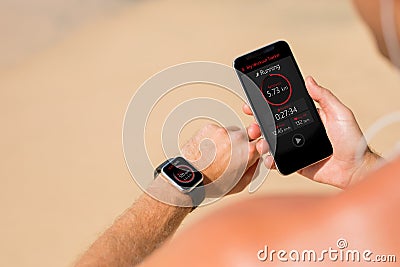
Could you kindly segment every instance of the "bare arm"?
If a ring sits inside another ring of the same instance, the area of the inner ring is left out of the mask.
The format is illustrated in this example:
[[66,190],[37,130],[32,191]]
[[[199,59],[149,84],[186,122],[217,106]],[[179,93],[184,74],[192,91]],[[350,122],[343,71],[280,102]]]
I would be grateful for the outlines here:
[[[173,234],[186,216],[190,212],[191,208],[173,206],[162,203],[146,194],[143,194],[139,199],[118,218],[115,220],[114,224],[99,237],[84,254],[75,266],[133,266],[140,262],[162,244],[167,238]],[[156,190],[161,189],[166,190],[174,197],[179,198],[183,201],[191,201],[188,196],[179,192],[170,185],[163,178],[158,177],[153,184],[151,190]]]

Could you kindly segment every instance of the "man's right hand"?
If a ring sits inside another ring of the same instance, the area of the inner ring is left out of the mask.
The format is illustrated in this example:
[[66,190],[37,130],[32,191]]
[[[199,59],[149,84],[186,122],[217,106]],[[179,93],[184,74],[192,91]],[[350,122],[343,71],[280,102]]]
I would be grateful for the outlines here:
[[[298,171],[298,173],[315,181],[335,186],[343,189],[352,184],[360,180],[362,176],[380,157],[372,152],[368,147],[362,152],[362,159],[358,158],[358,145],[362,142],[366,141],[355,118],[351,110],[347,107],[330,91],[318,85],[312,77],[307,77],[306,82],[307,89],[312,99],[320,105],[319,113],[327,132],[329,138],[333,146],[333,155],[329,158]],[[267,167],[275,168],[274,162],[272,156],[268,156],[264,162]],[[249,115],[253,115],[249,105],[243,105],[243,111]],[[265,153],[268,146],[264,144],[264,151],[259,151]]]

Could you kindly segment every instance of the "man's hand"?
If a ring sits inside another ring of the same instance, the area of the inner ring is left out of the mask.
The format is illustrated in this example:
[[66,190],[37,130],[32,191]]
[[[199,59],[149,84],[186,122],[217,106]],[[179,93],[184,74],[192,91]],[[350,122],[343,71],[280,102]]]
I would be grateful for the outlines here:
[[260,145],[261,140],[257,140],[261,135],[259,128],[252,124],[247,130],[234,127],[223,128],[213,124],[209,124],[203,128],[182,147],[182,152],[183,156],[194,164],[205,175],[204,182],[206,184],[213,183],[205,188],[208,196],[215,197],[242,191],[250,182],[255,172],[260,154],[256,147]]
[[[368,170],[379,157],[368,148],[363,151],[363,156],[361,160],[357,158],[358,143],[366,142],[352,111],[328,90],[318,85],[312,77],[307,77],[306,82],[307,89],[313,100],[317,102],[320,106],[319,113],[327,132],[329,138],[333,146],[333,155],[329,158],[301,170],[298,173],[315,181],[335,186],[343,189],[359,180],[364,173]],[[275,168],[274,162],[272,156],[268,156],[264,162],[267,167]],[[249,105],[244,105],[243,110],[247,115],[253,115]],[[260,153],[266,153],[268,145],[265,142],[261,147]]]

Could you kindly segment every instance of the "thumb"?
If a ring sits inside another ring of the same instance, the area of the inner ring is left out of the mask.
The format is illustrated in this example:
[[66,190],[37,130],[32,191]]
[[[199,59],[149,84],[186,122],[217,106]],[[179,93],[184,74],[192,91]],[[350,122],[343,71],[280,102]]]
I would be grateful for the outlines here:
[[352,116],[352,112],[329,90],[318,85],[316,81],[310,76],[305,79],[307,89],[309,93],[313,100],[317,102],[326,115],[333,117],[337,119],[347,119]]

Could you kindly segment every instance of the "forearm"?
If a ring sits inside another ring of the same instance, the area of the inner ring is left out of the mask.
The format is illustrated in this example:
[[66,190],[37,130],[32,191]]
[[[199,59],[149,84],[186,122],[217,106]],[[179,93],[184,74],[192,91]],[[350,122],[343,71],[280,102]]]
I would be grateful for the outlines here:
[[[189,193],[186,186],[178,188],[168,182],[166,178],[172,181],[175,174],[169,175],[162,171],[146,191],[150,195],[143,195],[121,216],[115,222],[88,250],[75,266],[132,266],[138,264],[163,243],[174,233],[187,214],[204,199],[209,188],[219,188],[217,185],[195,189]],[[182,170],[192,170],[191,163],[202,172],[204,186],[215,181],[223,175],[228,178],[235,177],[242,166],[249,166],[242,178],[229,193],[237,192],[243,189],[251,180],[256,170],[254,163],[259,159],[260,155],[256,149],[257,141],[250,141],[246,131],[238,129],[225,129],[213,124],[209,124],[201,129],[195,136],[190,139],[182,149],[182,153],[188,161],[177,175],[183,175]],[[203,140],[209,140],[213,146],[199,151]],[[178,159],[162,166],[165,168],[174,162],[178,164],[175,168],[179,167],[179,162],[187,161]],[[212,163],[205,166],[197,166],[198,162],[203,162],[212,159]],[[162,200],[167,203],[174,203],[177,207],[159,202],[151,197]],[[260,138],[260,133],[252,136],[253,140]],[[191,178],[195,179],[196,174],[192,173]]]
[[[95,241],[85,254],[81,258],[75,266],[132,266],[141,262],[145,257],[151,253],[165,241],[170,236],[174,233],[186,215],[190,212],[191,208],[178,207],[165,204],[154,199],[146,194],[143,194],[135,203],[118,218],[110,228],[105,231],[99,239]],[[167,183],[162,178],[158,178],[151,190],[156,191]],[[173,193],[171,197],[183,197],[181,196],[173,196]]]

